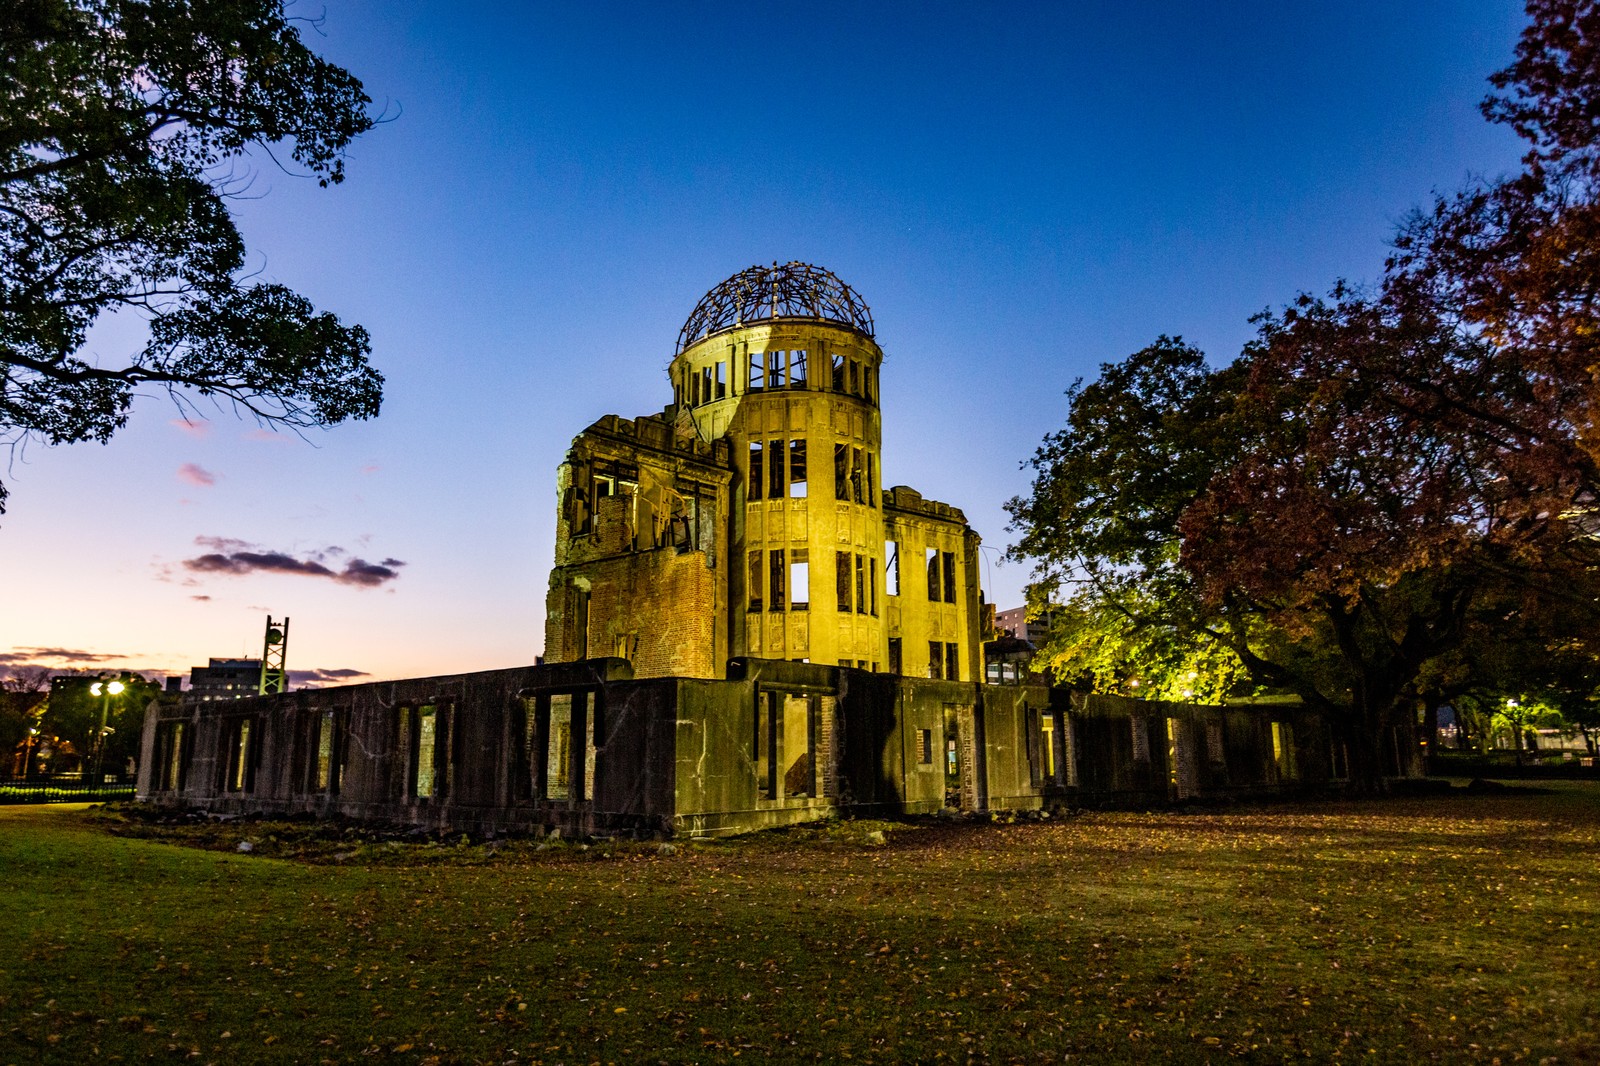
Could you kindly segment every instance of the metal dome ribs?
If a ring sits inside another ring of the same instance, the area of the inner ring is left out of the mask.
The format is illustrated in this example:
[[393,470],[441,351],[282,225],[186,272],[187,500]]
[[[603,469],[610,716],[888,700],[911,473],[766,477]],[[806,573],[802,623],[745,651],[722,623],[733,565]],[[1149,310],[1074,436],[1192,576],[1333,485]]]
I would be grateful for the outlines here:
[[703,338],[727,329],[773,319],[794,318],[836,322],[874,338],[874,326],[870,309],[856,292],[827,269],[794,261],[782,265],[752,266],[723,281],[702,298],[685,323],[678,338],[675,355]]

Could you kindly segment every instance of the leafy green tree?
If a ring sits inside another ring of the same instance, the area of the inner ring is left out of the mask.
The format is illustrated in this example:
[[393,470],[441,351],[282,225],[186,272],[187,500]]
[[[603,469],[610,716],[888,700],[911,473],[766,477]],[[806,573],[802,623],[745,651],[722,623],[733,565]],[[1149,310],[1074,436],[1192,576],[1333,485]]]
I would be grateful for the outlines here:
[[[383,377],[368,364],[369,336],[360,326],[347,326],[282,285],[250,282],[243,274],[245,248],[225,201],[249,186],[244,168],[253,158],[293,167],[326,185],[343,180],[343,151],[374,122],[359,80],[309,51],[280,0],[13,0],[0,7],[0,440],[105,441],[126,422],[134,392],[147,386],[181,399],[184,390],[227,404],[266,423],[298,427],[323,426],[378,414]],[[81,355],[89,328],[109,315],[137,315],[148,324],[148,341],[124,360],[104,365]]]

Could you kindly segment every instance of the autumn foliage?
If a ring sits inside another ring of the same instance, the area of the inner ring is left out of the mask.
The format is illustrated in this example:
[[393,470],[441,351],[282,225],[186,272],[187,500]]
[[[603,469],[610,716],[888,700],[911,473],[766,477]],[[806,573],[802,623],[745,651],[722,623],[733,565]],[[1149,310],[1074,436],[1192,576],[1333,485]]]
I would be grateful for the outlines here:
[[[1556,685],[1549,663],[1597,653],[1587,636],[1599,621],[1600,344],[1600,11],[1594,3],[1534,1],[1514,65],[1494,76],[1484,114],[1510,125],[1530,142],[1522,173],[1442,198],[1402,227],[1382,283],[1366,292],[1338,283],[1325,298],[1304,295],[1258,320],[1259,334],[1230,367],[1202,370],[1197,353],[1165,338],[1072,392],[1068,428],[1048,438],[1032,463],[1038,473],[1031,498],[1012,501],[1019,555],[1035,559],[1045,587],[1065,585],[1067,629],[1047,653],[1065,679],[1115,687],[1146,667],[1130,657],[1108,672],[1063,649],[1085,648],[1084,631],[1115,629],[1111,643],[1125,649],[1159,631],[1182,645],[1224,647],[1255,686],[1293,692],[1329,714],[1349,745],[1353,785],[1381,788],[1382,746],[1414,723],[1413,708],[1444,697],[1438,664],[1482,662],[1467,650],[1494,641],[1521,649],[1520,670],[1467,681],[1513,693]],[[1107,504],[1132,517],[1108,518]]]

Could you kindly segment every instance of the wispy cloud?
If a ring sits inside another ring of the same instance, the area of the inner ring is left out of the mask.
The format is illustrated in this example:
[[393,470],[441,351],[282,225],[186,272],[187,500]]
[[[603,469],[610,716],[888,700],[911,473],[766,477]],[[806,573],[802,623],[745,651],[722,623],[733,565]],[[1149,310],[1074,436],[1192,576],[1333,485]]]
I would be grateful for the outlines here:
[[182,480],[199,487],[209,487],[214,485],[219,476],[207,470],[193,462],[180,465],[176,475]]
[[213,550],[182,561],[184,568],[192,573],[231,576],[243,576],[259,572],[289,574],[326,579],[342,584],[368,588],[381,586],[397,578],[404,562],[392,557],[374,563],[358,557],[349,558],[336,570],[322,560],[340,558],[348,554],[344,549],[334,546],[298,554],[263,548],[230,538],[196,537],[196,545]]
[[24,663],[37,665],[47,662],[59,664],[94,664],[127,659],[126,655],[118,653],[94,653],[86,650],[48,647],[23,647],[10,652],[0,652],[0,664],[11,665]]
[[26,671],[44,671],[51,674],[69,674],[103,669],[109,664],[126,663],[129,657],[122,654],[97,653],[81,649],[42,647],[23,647],[7,652],[0,652],[0,679],[18,677]]
[[170,420],[168,424],[196,439],[203,439],[210,435],[212,428],[212,423],[206,420],[190,420],[180,418]]
[[201,595],[197,594],[190,597],[193,600],[201,602],[211,602],[212,597],[208,595]]
[[381,471],[381,466],[377,464],[369,464],[360,468],[359,472],[365,475],[371,475]]
[[280,444],[291,444],[299,442],[301,438],[291,433],[279,433],[263,428],[256,428],[242,434],[242,439],[249,441]]
[[316,669],[288,670],[289,685],[294,688],[319,687],[324,685],[337,684],[371,676],[368,672],[348,668]]

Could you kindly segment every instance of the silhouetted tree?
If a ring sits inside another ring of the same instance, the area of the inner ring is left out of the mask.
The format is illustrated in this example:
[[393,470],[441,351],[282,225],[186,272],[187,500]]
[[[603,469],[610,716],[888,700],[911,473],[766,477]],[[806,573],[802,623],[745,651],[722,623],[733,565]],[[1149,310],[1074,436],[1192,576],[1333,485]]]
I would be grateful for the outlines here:
[[[281,285],[251,282],[242,276],[245,248],[224,201],[249,183],[239,168],[252,152],[299,168],[325,185],[343,180],[343,152],[352,138],[371,127],[370,102],[357,79],[309,51],[279,0],[11,0],[0,8],[0,440],[106,441],[126,421],[134,390],[147,386],[223,400],[265,422],[303,428],[374,416],[381,402],[382,376],[368,364],[369,337]],[[88,330],[106,315],[137,314],[148,323],[148,342],[124,361],[102,364],[80,356]]]

